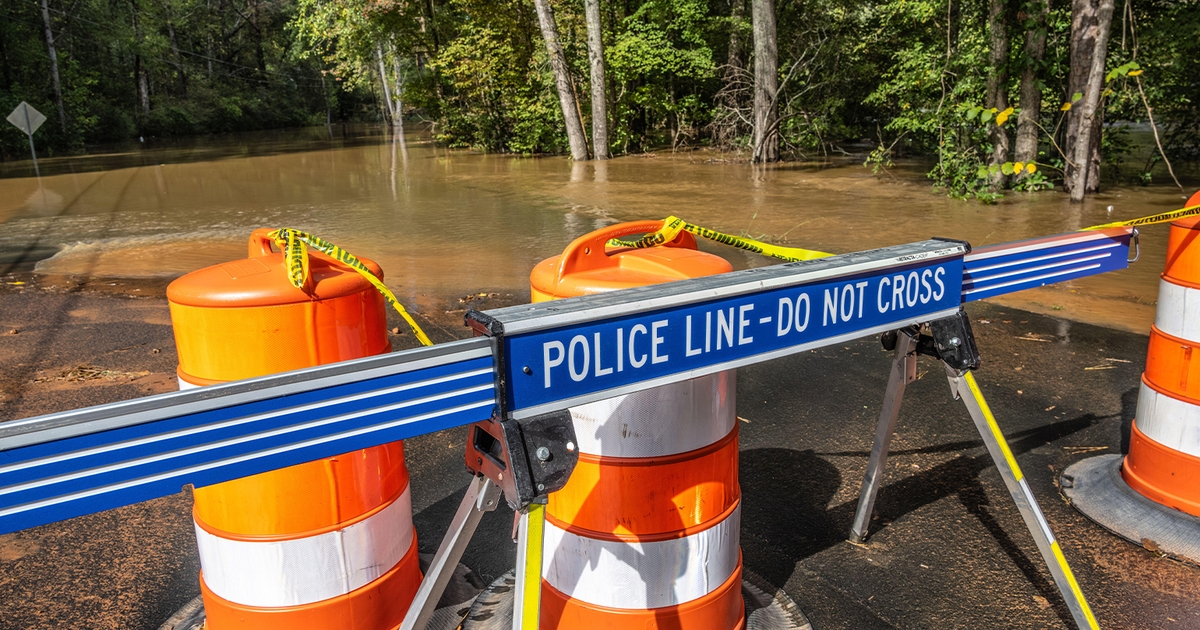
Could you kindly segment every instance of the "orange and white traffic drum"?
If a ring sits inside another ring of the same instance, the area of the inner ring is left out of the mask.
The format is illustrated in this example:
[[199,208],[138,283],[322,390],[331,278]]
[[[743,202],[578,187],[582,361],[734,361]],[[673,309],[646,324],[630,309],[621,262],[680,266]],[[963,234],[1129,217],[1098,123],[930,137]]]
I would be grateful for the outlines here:
[[[1076,508],[1106,528],[1139,545],[1152,540],[1156,548],[1165,554],[1192,560],[1200,557],[1200,242],[1200,218],[1194,217],[1175,221],[1170,226],[1165,269],[1161,277],[1156,319],[1151,329],[1145,370],[1141,377],[1137,408],[1129,430],[1128,452],[1124,457],[1114,454],[1089,458],[1073,464],[1062,475],[1063,492]],[[1200,205],[1200,192],[1190,199],[1186,206]]]
[[[549,496],[545,529],[541,627],[569,629],[682,627],[697,630],[730,630],[745,625],[741,586],[740,497],[737,475],[738,454],[735,371],[731,370],[571,408],[580,458],[565,488]],[[593,232],[572,242],[562,255],[541,262],[530,275],[534,302],[731,272],[728,261],[697,250],[693,236],[683,232],[664,248],[620,249],[605,247],[608,239],[657,231],[662,221],[626,223]],[[629,361],[644,360],[631,332]]]
[[[396,442],[194,490],[194,519],[201,566],[201,589],[208,630],[248,629],[263,630],[389,630],[401,622],[421,580],[403,443]],[[267,230],[256,230],[250,239],[250,257],[189,273],[172,283],[167,290],[180,362],[178,371],[181,387],[196,387],[389,352],[384,298],[352,268],[319,253],[310,253],[310,281],[304,292],[290,285],[282,255],[271,251]],[[380,278],[383,273],[373,261],[361,261]]]
[[[1192,245],[1200,236],[1200,216],[1172,222],[1168,241],[1167,262],[1161,278],[1156,320],[1152,327],[1145,371],[1142,378],[1136,416],[1131,431],[1129,450],[1122,469],[1123,478],[1132,488],[1154,501],[1195,516],[1200,516],[1200,351],[1200,274],[1200,245]],[[1200,202],[1200,193],[1189,204]]]

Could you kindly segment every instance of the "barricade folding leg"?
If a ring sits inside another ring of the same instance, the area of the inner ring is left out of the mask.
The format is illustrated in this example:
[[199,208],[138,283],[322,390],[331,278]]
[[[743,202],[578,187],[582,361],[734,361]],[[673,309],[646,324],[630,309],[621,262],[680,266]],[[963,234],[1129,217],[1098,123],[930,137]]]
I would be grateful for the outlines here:
[[540,497],[516,514],[516,535],[517,543],[515,601],[513,624],[513,630],[538,630],[540,626],[542,573],[546,516],[546,508],[545,497]]
[[953,397],[963,402],[1000,473],[1078,627],[1098,630],[1098,624],[1063,554],[972,373],[979,365],[979,358],[967,316],[961,311],[954,316],[928,323],[931,335],[922,335],[916,326],[884,334],[882,343],[888,348],[894,347],[896,351],[874,444],[864,479],[858,507],[849,537],[850,542],[861,543],[866,539],[877,493],[906,384],[915,379],[916,354],[925,354],[939,359],[944,365]]
[[397,630],[424,630],[433,616],[436,606],[484,513],[495,509],[502,494],[515,512],[513,539],[518,545],[516,563],[516,596],[513,614],[513,630],[538,630],[540,621],[541,573],[547,494],[563,488],[579,458],[570,413],[564,410],[517,420],[494,418],[469,426],[465,458],[466,467],[475,475],[401,625]]
[[901,403],[906,386],[916,379],[916,338],[920,331],[906,329],[896,334],[896,353],[886,391],[873,447],[865,474],[859,503],[851,530],[850,542],[861,543],[866,539],[883,470],[897,422]]
[[497,507],[502,490],[487,477],[480,475],[473,479],[422,581],[399,630],[412,630],[425,628],[434,614],[436,606],[477,527],[485,512],[493,511]]

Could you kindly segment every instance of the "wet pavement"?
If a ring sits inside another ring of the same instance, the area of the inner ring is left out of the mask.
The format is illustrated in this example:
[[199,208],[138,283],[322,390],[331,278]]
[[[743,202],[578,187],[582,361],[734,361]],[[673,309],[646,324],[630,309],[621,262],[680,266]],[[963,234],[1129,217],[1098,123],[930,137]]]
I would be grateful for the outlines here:
[[[922,358],[918,381],[909,386],[868,542],[861,547],[846,542],[891,360],[873,338],[740,369],[738,378],[743,506],[742,545],[746,566],[789,593],[818,628],[1070,628],[1071,619],[963,405],[951,399],[939,365]],[[1121,452],[1131,423],[1147,337],[987,304],[969,308],[985,363],[976,375],[1103,628],[1199,628],[1200,570],[1119,540],[1085,519],[1060,498],[1055,479],[1070,463],[1097,454]],[[198,591],[198,565],[189,515],[190,493],[178,495],[0,537],[0,629],[80,628],[152,630]],[[93,281],[89,287],[29,276],[29,284],[0,288],[0,418],[9,419],[172,390],[174,351],[164,299],[124,297],[157,290],[150,286]],[[434,551],[468,480],[462,466],[464,429],[455,429],[407,441],[415,517],[422,552]],[[512,566],[511,513],[503,508],[485,518],[463,561],[489,582]],[[467,335],[459,323],[465,304],[454,296],[428,300],[422,321],[436,342]],[[503,294],[474,303],[485,309],[524,299]],[[409,334],[392,337],[398,349],[413,345]]]

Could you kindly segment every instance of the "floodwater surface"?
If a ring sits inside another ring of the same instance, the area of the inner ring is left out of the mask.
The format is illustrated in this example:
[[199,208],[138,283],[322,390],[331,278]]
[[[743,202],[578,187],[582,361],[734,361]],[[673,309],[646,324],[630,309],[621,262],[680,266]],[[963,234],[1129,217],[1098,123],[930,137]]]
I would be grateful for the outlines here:
[[[560,252],[573,238],[613,222],[679,216],[706,227],[776,243],[841,253],[942,236],[966,240],[976,246],[1072,231],[1090,225],[1180,208],[1186,199],[1174,186],[1113,187],[1075,207],[1062,193],[1010,194],[996,206],[950,199],[931,189],[920,165],[903,165],[876,176],[854,159],[756,167],[715,152],[695,151],[621,157],[607,162],[574,163],[565,158],[487,155],[436,146],[421,132],[402,137],[371,131],[335,141],[315,141],[311,129],[206,139],[178,146],[45,161],[41,178],[14,176],[24,167],[0,165],[0,236],[0,275],[29,267],[43,274],[132,278],[165,278],[246,255],[246,236],[257,227],[291,227],[308,231],[380,263],[399,298],[417,309],[442,307],[448,297],[483,291],[528,296],[528,275],[535,262]],[[1128,270],[998,298],[1004,304],[1072,319],[1145,332],[1152,321],[1168,228],[1161,225],[1142,229],[1141,259]],[[710,243],[701,248],[728,257],[737,269],[774,263],[772,259]]]

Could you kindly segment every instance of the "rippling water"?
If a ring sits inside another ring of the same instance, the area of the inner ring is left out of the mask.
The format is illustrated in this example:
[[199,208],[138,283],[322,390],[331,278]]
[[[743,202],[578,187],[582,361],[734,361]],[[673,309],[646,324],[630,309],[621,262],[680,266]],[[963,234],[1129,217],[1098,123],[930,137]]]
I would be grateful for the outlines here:
[[[1081,206],[1071,206],[1063,193],[1013,194],[995,206],[949,199],[933,191],[915,164],[875,177],[855,160],[756,167],[705,151],[624,157],[606,162],[572,164],[568,159],[485,155],[436,147],[418,132],[402,138],[362,129],[355,137],[331,142],[315,139],[312,131],[286,131],[203,139],[186,145],[49,161],[44,168],[56,175],[0,178],[0,274],[35,261],[39,273],[124,277],[168,277],[245,255],[246,236],[257,227],[293,227],[309,231],[380,263],[400,297],[421,306],[468,292],[497,291],[527,295],[528,272],[538,260],[556,254],[575,236],[616,221],[677,216],[722,231],[838,253],[941,236],[966,239],[976,246],[1074,230],[1085,226],[1177,208],[1185,201],[1177,188],[1163,186],[1110,188]],[[1075,319],[1145,331],[1152,320],[1164,253],[1166,226],[1144,229],[1141,260],[1130,270],[1001,298],[1007,304]],[[726,256],[739,268],[772,263],[755,255],[708,244],[703,248]]]

